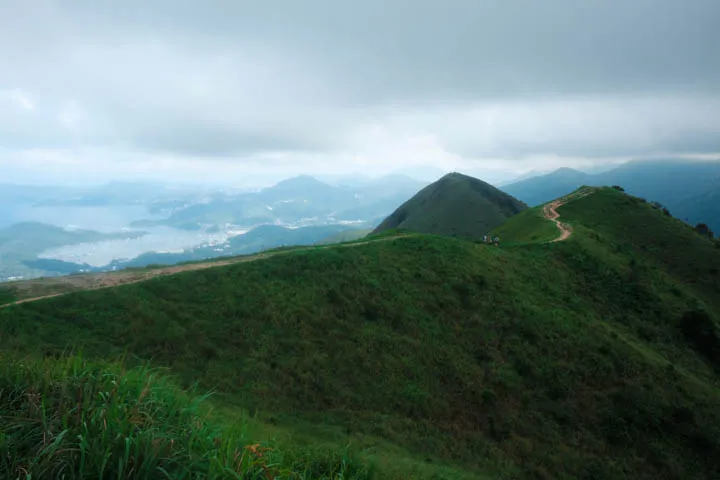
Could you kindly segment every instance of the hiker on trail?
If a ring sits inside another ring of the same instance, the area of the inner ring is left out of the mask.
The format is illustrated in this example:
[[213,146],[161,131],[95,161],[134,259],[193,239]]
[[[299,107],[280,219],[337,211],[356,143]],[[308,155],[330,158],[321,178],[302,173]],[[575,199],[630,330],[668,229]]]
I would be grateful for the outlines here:
[[487,235],[484,235],[482,238],[483,243],[487,243]]
[[499,242],[500,240],[498,236],[495,236],[493,240],[495,245],[498,246],[499,246]]

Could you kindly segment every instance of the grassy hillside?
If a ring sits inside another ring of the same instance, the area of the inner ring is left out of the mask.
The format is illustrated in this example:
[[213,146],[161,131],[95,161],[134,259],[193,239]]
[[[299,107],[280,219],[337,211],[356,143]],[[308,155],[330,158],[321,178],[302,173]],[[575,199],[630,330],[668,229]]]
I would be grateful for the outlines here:
[[534,207],[511,217],[499,227],[495,228],[492,232],[493,236],[498,236],[504,245],[521,245],[531,243],[542,243],[550,241],[558,237],[559,233],[558,229],[554,223],[544,217],[542,207]]
[[571,192],[581,185],[620,185],[629,193],[660,202],[668,207],[675,216],[692,224],[706,223],[715,231],[720,232],[720,192],[720,165],[720,161],[660,160],[650,161],[644,160],[629,162],[609,171],[596,174],[587,174],[567,168],[563,168],[553,172],[503,186],[502,190],[532,206],[544,203]]
[[[54,356],[80,347],[89,359],[129,353],[128,359],[168,368],[180,384],[216,389],[214,404],[233,411],[239,407],[259,412],[262,421],[286,432],[316,432],[318,438],[347,439],[372,452],[389,443],[416,459],[409,464],[428,474],[429,462],[456,465],[433,478],[459,478],[468,470],[492,478],[717,478],[720,472],[720,346],[713,267],[720,259],[720,249],[662,212],[619,192],[606,189],[560,208],[561,220],[573,223],[574,233],[570,240],[550,245],[535,243],[497,248],[446,237],[411,236],[347,248],[296,251],[262,261],[181,274],[117,288],[78,293],[0,310],[0,348],[20,354]],[[540,238],[549,232],[538,222],[540,232],[522,231],[517,238]],[[377,469],[380,475],[398,466],[388,462]]]
[[662,212],[642,199],[626,195],[606,188],[591,196],[570,203],[558,209],[563,220],[592,230],[590,235],[611,245],[612,249],[631,253],[636,262],[649,262],[654,266],[663,268],[686,286],[691,288],[720,312],[720,250],[715,243],[706,237],[696,234],[690,226]]
[[2,305],[15,301],[17,296],[14,290],[5,286],[0,285],[0,305]]
[[422,233],[445,235],[467,238],[478,238],[500,225],[509,217],[527,208],[523,203],[482,181],[459,173],[451,173],[423,189],[402,205],[376,228],[374,232],[378,233],[386,230],[399,228]]
[[250,442],[246,426],[219,423],[203,397],[192,397],[155,372],[146,368],[127,370],[118,366],[89,362],[77,356],[63,359],[28,360],[2,356],[0,360],[0,383],[4,402],[0,403],[0,424],[3,434],[0,444],[0,472],[3,478],[72,478],[80,479],[175,478],[231,479],[248,478],[282,478],[305,479],[329,478],[370,479],[373,471],[348,454],[298,449],[279,449],[269,444],[261,445]]

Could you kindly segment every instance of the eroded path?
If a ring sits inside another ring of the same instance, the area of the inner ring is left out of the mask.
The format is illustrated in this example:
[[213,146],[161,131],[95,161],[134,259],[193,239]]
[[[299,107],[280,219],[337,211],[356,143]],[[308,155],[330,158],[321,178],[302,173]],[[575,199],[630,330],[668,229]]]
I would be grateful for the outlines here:
[[333,248],[348,248],[412,236],[412,234],[403,234],[394,236],[348,243],[323,246],[309,246],[280,251],[261,252],[256,254],[235,257],[224,260],[210,260],[202,262],[149,269],[133,269],[110,272],[70,275],[21,281],[7,284],[10,288],[15,290],[20,299],[0,306],[0,308],[56,297],[79,291],[95,290],[146,281],[156,277],[176,274],[182,272],[200,270],[255,261],[299,251]]
[[569,202],[592,194],[595,190],[591,188],[587,188],[579,191],[567,196],[558,199],[547,204],[543,208],[543,213],[546,218],[551,221],[554,222],[560,232],[559,236],[548,243],[552,243],[567,240],[572,234],[572,228],[569,224],[564,223],[559,220],[560,216],[556,209]]
[[[255,254],[235,257],[224,260],[210,260],[202,262],[149,269],[133,269],[102,273],[71,275],[22,281],[6,285],[15,290],[19,300],[7,304],[0,305],[0,309],[16,305],[64,295],[79,291],[94,290],[146,281],[156,277],[171,275],[187,271],[193,271],[255,261],[289,253],[313,249],[340,248],[348,248],[406,237],[413,234],[403,234],[395,236],[334,245],[299,247],[294,249],[279,251],[262,252]],[[560,235],[548,243],[567,240],[572,234],[572,228],[567,224],[560,221],[557,209],[568,202],[594,193],[595,188],[587,188],[546,204],[543,208],[543,216],[557,225]]]

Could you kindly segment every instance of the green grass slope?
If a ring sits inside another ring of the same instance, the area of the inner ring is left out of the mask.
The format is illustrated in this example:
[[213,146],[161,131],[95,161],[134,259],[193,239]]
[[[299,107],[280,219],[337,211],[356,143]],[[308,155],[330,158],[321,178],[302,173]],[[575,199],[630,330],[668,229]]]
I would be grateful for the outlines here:
[[633,253],[638,258],[650,262],[655,266],[663,268],[684,284],[691,287],[696,291],[720,313],[720,251],[717,243],[704,236],[696,234],[690,226],[660,211],[654,206],[642,199],[621,193],[609,188],[605,188],[592,195],[567,204],[558,209],[562,220],[592,230],[591,237],[608,243],[615,250]]
[[[446,237],[409,236],[347,248],[296,251],[262,261],[181,274],[112,289],[77,293],[0,310],[0,348],[26,355],[57,356],[69,349],[82,349],[89,359],[128,353],[142,361],[169,368],[180,384],[216,389],[216,405],[257,410],[264,421],[281,429],[349,439],[367,449],[388,442],[425,465],[440,463],[458,470],[431,478],[461,478],[462,472],[474,471],[489,478],[591,478],[596,479],[717,478],[720,474],[720,337],[711,266],[720,260],[720,250],[660,211],[619,192],[605,189],[560,208],[561,220],[571,222],[575,233],[565,242],[497,248]],[[646,232],[664,232],[666,245],[686,248],[678,260],[654,250],[655,243],[634,231],[640,224]],[[681,260],[698,266],[690,283]],[[393,465],[377,468],[380,477]]]
[[13,289],[6,286],[0,286],[0,305],[8,304],[16,300],[17,297],[15,292]]
[[329,452],[308,452],[301,449],[279,450],[269,445],[254,444],[249,441],[246,425],[222,425],[214,418],[203,397],[192,397],[155,372],[146,368],[127,370],[115,366],[88,362],[79,357],[30,361],[4,356],[0,360],[0,385],[3,401],[0,405],[0,472],[3,478],[32,478],[115,479],[144,478],[230,479],[251,478],[306,479],[329,478],[370,479],[373,471],[348,455]]
[[423,189],[402,205],[379,225],[374,232],[378,233],[386,230],[398,228],[416,232],[470,238],[478,238],[500,225],[509,217],[525,209],[526,205],[494,187],[478,179],[457,173],[451,173]]
[[492,230],[492,236],[498,236],[504,245],[519,245],[535,243],[542,243],[550,241],[558,237],[560,233],[556,225],[551,221],[544,217],[542,206],[531,208],[511,217],[500,226]]

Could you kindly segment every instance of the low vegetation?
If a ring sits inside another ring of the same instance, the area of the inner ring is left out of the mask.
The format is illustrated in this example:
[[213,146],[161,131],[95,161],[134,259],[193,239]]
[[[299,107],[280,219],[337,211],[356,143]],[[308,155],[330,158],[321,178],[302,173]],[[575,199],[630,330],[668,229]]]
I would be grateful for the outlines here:
[[[522,245],[493,247],[457,239],[428,235],[410,235],[349,247],[303,249],[259,261],[179,274],[111,289],[81,292],[0,310],[0,349],[35,358],[62,356],[67,350],[82,350],[89,361],[126,354],[129,366],[166,367],[181,387],[216,391],[209,403],[223,410],[218,428],[234,428],[233,412],[256,411],[262,424],[298,436],[304,433],[339,447],[350,439],[360,460],[350,462],[346,476],[340,477],[341,454],[322,462],[321,478],[364,478],[375,464],[377,477],[392,476],[402,465],[381,454],[384,448],[407,460],[405,478],[588,478],[599,479],[718,478],[720,474],[720,379],[717,368],[719,250],[688,226],[619,191],[608,188],[560,207],[561,220],[572,223],[574,234],[566,241],[548,245],[538,242],[551,233],[537,213],[524,212],[540,231],[510,224]],[[35,391],[41,388],[25,383],[24,376],[11,377],[5,390]],[[69,408],[54,401],[43,414],[64,419]],[[301,473],[288,457],[272,462]],[[59,370],[54,385],[73,377]],[[18,408],[4,396],[2,408]],[[21,458],[42,457],[36,449]],[[199,457],[209,451],[198,441]],[[74,387],[66,390],[75,403]]]
[[16,300],[16,294],[13,288],[9,287],[0,287],[0,305],[8,304]]
[[720,315],[720,257],[712,239],[697,234],[691,226],[666,214],[660,215],[664,207],[656,207],[635,197],[619,194],[609,189],[603,189],[589,197],[583,198],[560,207],[559,211],[563,220],[589,230],[580,239],[589,237],[610,246],[611,250],[632,258],[635,266],[647,263],[657,269],[665,271],[681,284],[699,294],[702,301],[710,305],[716,315]]
[[715,235],[713,231],[709,228],[707,224],[703,223],[698,223],[695,227],[695,231],[702,236],[709,237],[707,238],[714,239]]
[[144,368],[126,370],[116,366],[88,362],[79,357],[39,360],[2,357],[0,364],[0,432],[0,472],[2,478],[143,479],[163,478],[184,479],[310,479],[326,478],[371,479],[372,470],[346,454],[328,453],[321,455],[296,450],[284,451],[258,443],[250,443],[242,426],[221,426],[213,419],[203,397],[191,397],[151,370]]
[[560,233],[556,225],[551,221],[545,218],[543,214],[542,206],[538,206],[524,211],[516,215],[511,217],[499,227],[492,231],[492,236],[498,236],[503,245],[519,245],[535,243],[543,243],[548,242],[558,237]]

